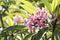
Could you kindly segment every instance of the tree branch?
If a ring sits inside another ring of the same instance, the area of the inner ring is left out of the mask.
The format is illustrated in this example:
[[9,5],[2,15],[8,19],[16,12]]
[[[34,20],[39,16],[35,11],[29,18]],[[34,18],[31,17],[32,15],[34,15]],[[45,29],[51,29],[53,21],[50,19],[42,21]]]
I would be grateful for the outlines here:
[[54,40],[54,34],[56,26],[57,18],[56,18],[53,24],[51,25],[53,25],[52,30],[52,36],[51,40]]

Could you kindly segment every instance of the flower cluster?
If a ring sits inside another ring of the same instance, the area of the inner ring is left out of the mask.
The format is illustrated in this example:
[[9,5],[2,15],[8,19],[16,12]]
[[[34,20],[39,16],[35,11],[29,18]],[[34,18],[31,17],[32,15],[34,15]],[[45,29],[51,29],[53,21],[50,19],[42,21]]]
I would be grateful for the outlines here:
[[50,17],[49,13],[44,9],[46,8],[41,8],[43,9],[38,9],[36,10],[34,15],[30,16],[29,17],[27,20],[27,24],[29,29],[32,30],[32,26],[37,27],[45,27],[46,25],[49,21],[48,22],[49,19],[48,18]]

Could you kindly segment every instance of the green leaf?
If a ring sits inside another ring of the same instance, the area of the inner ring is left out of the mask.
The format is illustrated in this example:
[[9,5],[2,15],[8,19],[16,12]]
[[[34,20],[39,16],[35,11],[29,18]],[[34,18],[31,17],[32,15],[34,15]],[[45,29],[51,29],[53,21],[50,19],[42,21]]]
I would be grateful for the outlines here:
[[33,10],[35,10],[35,7],[32,5],[33,4],[28,1],[22,0],[18,0],[23,3],[25,4],[23,5],[25,5]]
[[60,31],[60,24],[56,24],[56,30]]
[[33,4],[28,1],[22,0],[18,0],[21,2],[20,6],[25,9],[25,10],[31,14],[34,13],[35,8],[36,10],[35,6],[31,5]]
[[12,26],[14,24],[11,18],[9,16],[7,20],[8,22],[6,23],[10,26]]
[[46,32],[47,36],[47,39],[50,39],[52,35],[52,33],[49,29],[47,33]]
[[21,25],[13,25],[15,26],[11,26],[5,29],[4,28],[4,32],[6,32],[18,30],[25,30],[26,28],[25,27],[27,26]]
[[18,29],[16,33],[18,34],[22,34],[23,33],[24,34],[29,33],[28,30],[29,29],[26,29],[21,31],[19,30]]
[[56,24],[56,29],[54,31],[54,35],[56,40],[60,40],[60,24]]
[[58,4],[57,9],[58,10],[56,10],[58,15],[60,15],[60,8]]
[[11,26],[4,29],[0,34],[0,38],[4,37],[3,36],[3,32],[6,32],[7,34],[11,32],[13,32],[17,30],[18,31],[17,34],[20,30],[20,34],[25,32],[23,31],[25,30],[26,31],[27,30],[26,26],[22,25],[13,25],[15,26]]
[[25,5],[19,5],[22,7],[28,12],[31,14],[34,13],[32,9],[31,9]]
[[18,14],[24,18],[28,18],[28,16],[24,13],[23,14],[22,12]]
[[54,11],[59,3],[59,0],[57,1],[58,0],[53,0],[51,5],[52,9],[51,11],[54,12]]
[[26,35],[23,39],[24,40],[31,40],[32,35],[34,34],[32,33],[30,33]]
[[1,34],[0,32],[0,38],[4,37],[3,36],[2,32]]
[[10,0],[3,0],[4,3],[8,4],[8,1]]
[[8,16],[7,16],[3,18],[4,22],[5,20],[6,22],[9,26],[12,26],[14,24],[12,19]]
[[56,30],[55,31],[56,40],[60,40],[60,31]]
[[46,0],[42,0],[47,9],[52,13],[51,11],[52,9],[51,8],[51,4]]
[[40,29],[37,34],[33,35],[31,40],[40,40],[40,39],[46,30],[48,28],[43,28],[45,29]]

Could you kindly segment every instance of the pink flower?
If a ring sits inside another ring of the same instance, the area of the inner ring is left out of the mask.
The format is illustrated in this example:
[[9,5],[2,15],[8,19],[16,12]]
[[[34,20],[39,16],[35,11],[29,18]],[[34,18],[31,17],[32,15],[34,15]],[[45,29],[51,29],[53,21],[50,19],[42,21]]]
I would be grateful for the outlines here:
[[30,23],[28,23],[28,29],[31,30],[32,30],[32,24]]
[[20,20],[20,16],[18,15],[17,14],[14,18],[14,22],[18,24]]
[[44,9],[46,8],[44,8],[36,10],[34,15],[30,16],[29,17],[27,20],[27,24],[29,29],[32,30],[34,28],[31,26],[40,27],[45,27],[48,22],[48,16],[49,18],[48,12]]
[[45,27],[45,23],[41,22],[40,22],[39,26]]

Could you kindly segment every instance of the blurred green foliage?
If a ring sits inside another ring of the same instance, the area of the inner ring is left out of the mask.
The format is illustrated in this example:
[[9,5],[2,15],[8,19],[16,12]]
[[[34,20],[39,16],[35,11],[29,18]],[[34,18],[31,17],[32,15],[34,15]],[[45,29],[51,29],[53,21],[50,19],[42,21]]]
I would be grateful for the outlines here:
[[[45,30],[41,28],[42,29],[38,29],[40,30],[36,33],[37,32],[33,32],[33,33],[28,31],[28,28],[24,25],[21,25],[22,24],[23,24],[23,20],[19,20],[21,21],[20,25],[17,25],[14,24],[13,17],[18,14],[20,16],[23,18],[28,18],[28,15],[26,14],[30,14],[30,15],[34,14],[34,12],[37,8],[37,7],[41,8],[42,7],[46,7],[47,11],[48,9],[51,14],[52,14],[56,11],[59,16],[60,14],[60,0],[56,1],[58,0],[0,0],[0,6],[3,8],[1,9],[0,7],[1,10],[0,9],[0,14],[4,15],[3,16],[4,28],[4,30],[2,31],[1,29],[0,32],[1,30],[0,35],[0,40],[4,40],[3,33],[2,32],[6,32],[8,39],[9,40],[10,40],[11,36],[11,34],[15,35],[13,36],[14,40],[49,40],[50,39],[52,34],[51,29],[49,26],[49,24],[47,28],[45,28]],[[59,32],[60,34],[60,30],[59,27],[60,29],[60,24],[56,24],[55,36],[55,40],[60,40],[60,35]],[[0,24],[0,29],[2,26],[1,25],[1,21]],[[9,22],[6,22],[7,21]],[[47,37],[47,38],[46,39],[46,37]],[[59,37],[59,38],[58,39],[58,37]]]

